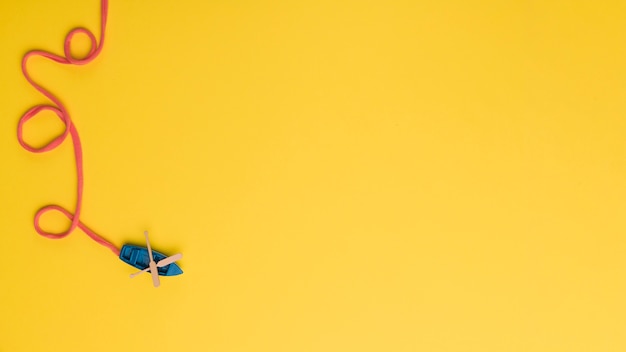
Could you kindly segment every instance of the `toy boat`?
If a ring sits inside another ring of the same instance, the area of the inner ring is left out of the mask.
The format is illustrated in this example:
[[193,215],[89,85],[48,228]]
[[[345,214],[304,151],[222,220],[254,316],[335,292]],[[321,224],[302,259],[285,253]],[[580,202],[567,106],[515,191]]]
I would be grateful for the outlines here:
[[[149,267],[149,255],[147,249],[143,247],[134,245],[126,244],[121,248],[119,258],[124,262],[140,270],[143,270]],[[172,263],[157,269],[159,275],[164,276],[173,276],[182,274],[183,272],[179,266],[175,263]],[[152,250],[154,260],[158,263],[161,260],[165,259],[167,256],[157,251]]]

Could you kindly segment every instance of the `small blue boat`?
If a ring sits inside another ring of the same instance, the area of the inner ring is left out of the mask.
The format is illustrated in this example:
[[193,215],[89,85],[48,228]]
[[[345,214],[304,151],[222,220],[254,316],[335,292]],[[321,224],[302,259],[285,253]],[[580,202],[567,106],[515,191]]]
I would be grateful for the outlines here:
[[[149,255],[147,249],[143,247],[134,245],[126,244],[121,249],[119,257],[122,261],[140,270],[143,270],[149,267]],[[173,276],[182,274],[183,272],[179,266],[176,263],[172,263],[157,269],[159,275],[164,276]],[[161,260],[165,259],[167,256],[159,252],[152,250],[154,260],[158,263]]]

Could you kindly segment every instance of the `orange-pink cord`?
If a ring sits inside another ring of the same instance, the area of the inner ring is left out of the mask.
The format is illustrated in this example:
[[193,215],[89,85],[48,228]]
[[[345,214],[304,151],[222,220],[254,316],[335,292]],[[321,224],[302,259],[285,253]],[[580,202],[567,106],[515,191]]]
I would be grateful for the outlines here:
[[[36,213],[34,220],[34,226],[37,233],[42,236],[52,239],[59,239],[65,237],[74,231],[77,227],[84,231],[88,236],[98,243],[108,248],[119,257],[120,249],[100,236],[90,229],[80,221],[80,216],[82,207],[83,187],[84,183],[83,174],[83,158],[80,140],[77,130],[71,119],[68,111],[58,98],[38,84],[30,76],[27,69],[27,60],[33,56],[41,56],[62,64],[71,65],[84,65],[95,59],[101,51],[104,42],[108,5],[108,0],[101,0],[101,33],[99,45],[96,41],[95,35],[90,31],[84,28],[76,28],[69,32],[65,38],[64,47],[65,56],[59,56],[46,51],[36,50],[28,52],[22,59],[22,71],[27,81],[36,89],[49,99],[55,105],[37,105],[28,110],[20,119],[18,125],[17,137],[20,144],[23,148],[33,153],[44,153],[54,149],[64,142],[69,133],[72,140],[75,156],[77,179],[77,199],[74,214],[58,205],[49,205],[42,208]],[[42,111],[50,111],[56,114],[65,126],[64,132],[42,147],[37,148],[30,145],[23,140],[23,125]],[[42,215],[52,210],[56,210],[71,220],[71,225],[66,231],[59,233],[47,232],[40,227],[40,219]],[[90,51],[84,58],[75,58],[71,52],[71,43],[74,36],[80,33],[84,34],[90,39]]]

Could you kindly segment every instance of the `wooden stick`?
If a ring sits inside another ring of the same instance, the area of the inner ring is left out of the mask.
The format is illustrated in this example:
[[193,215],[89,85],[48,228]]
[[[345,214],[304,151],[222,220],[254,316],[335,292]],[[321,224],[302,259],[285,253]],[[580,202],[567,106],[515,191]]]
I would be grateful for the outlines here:
[[[165,258],[157,263],[157,267],[162,267],[170,264],[182,258],[182,255],[183,254],[179,253],[166,258]],[[150,266],[140,271],[130,274],[130,278],[132,278],[150,270]]]
[[159,287],[160,285],[160,281],[158,275],[156,263],[154,261],[152,252],[148,236],[148,231],[145,231],[144,233],[146,240],[150,261],[149,263],[149,267],[151,274],[154,287]]

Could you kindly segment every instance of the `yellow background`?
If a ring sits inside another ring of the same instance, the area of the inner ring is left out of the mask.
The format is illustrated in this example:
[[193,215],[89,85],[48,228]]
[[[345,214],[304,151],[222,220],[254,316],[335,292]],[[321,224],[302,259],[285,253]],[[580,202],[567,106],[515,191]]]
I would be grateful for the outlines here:
[[[39,59],[30,60],[32,75],[66,103],[82,139],[85,156],[84,222],[117,245],[143,242],[142,230],[149,229],[154,247],[167,253],[183,252],[183,276],[163,279],[161,288],[153,289],[148,275],[130,280],[131,269],[79,231],[57,242],[35,234],[31,220],[38,207],[54,202],[72,209],[75,198],[75,176],[71,142],[45,155],[29,154],[16,143],[17,119],[31,106],[47,101],[22,78],[19,61],[27,50],[41,48],[61,54],[64,36],[74,26],[85,26],[99,36],[99,1],[1,1],[0,6],[0,245],[3,265],[0,271],[0,351],[388,351],[624,351],[626,347],[626,23],[624,1],[457,0],[401,1],[111,1],[105,48],[96,61],[84,67],[66,67]],[[26,139],[41,144],[64,128],[52,115],[44,115],[27,126]],[[68,223],[58,216],[45,217],[46,228],[62,230]],[[86,50],[84,37],[75,50]]]

